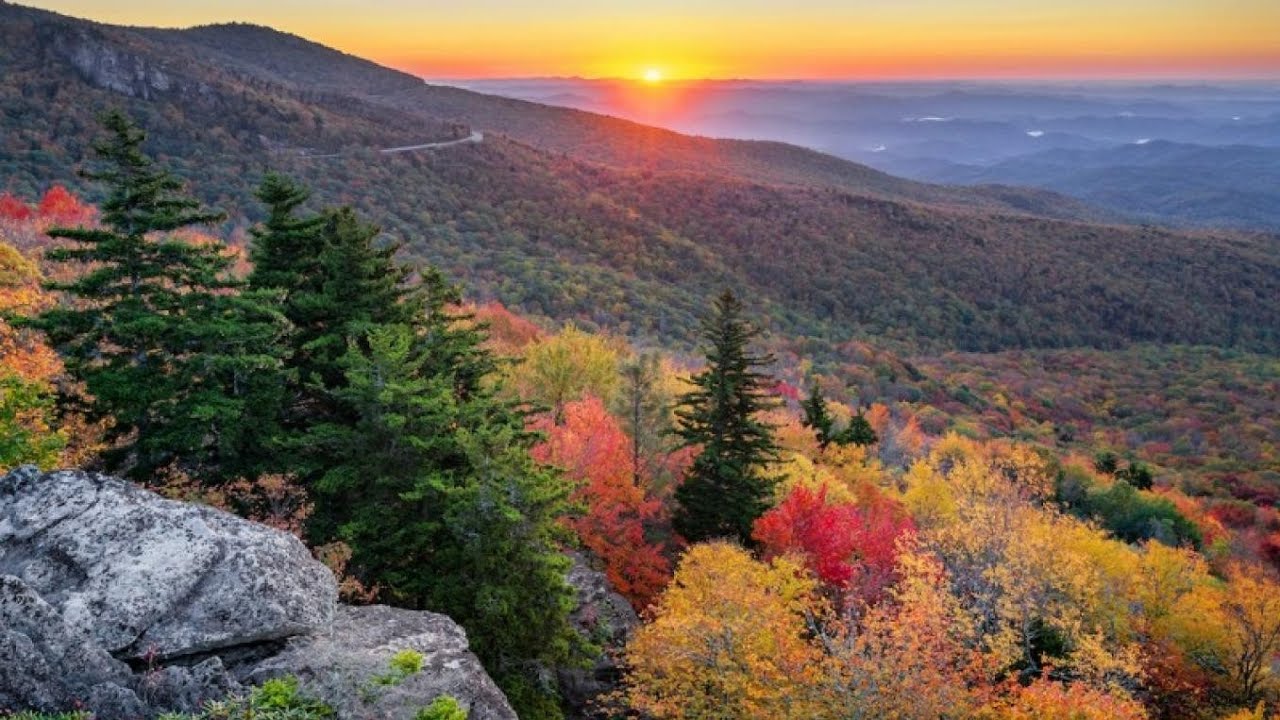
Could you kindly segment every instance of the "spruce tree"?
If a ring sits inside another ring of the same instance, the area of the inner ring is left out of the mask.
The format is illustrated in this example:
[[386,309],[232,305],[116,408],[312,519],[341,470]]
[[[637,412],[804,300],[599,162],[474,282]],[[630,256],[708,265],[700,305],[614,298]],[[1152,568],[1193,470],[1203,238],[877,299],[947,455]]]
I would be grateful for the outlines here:
[[809,394],[802,404],[804,414],[803,425],[813,430],[817,437],[820,447],[825,449],[833,439],[834,421],[828,413],[826,402],[816,381],[811,381]]
[[850,420],[848,426],[838,434],[836,441],[842,445],[852,444],[859,446],[868,446],[878,442],[878,436],[874,429],[861,410]]
[[351,208],[328,209],[319,214],[299,215],[299,208],[309,199],[309,190],[284,177],[272,174],[264,178],[257,195],[267,207],[267,221],[252,232],[251,257],[255,266],[248,279],[251,288],[280,293],[280,310],[293,326],[286,363],[291,371],[292,423],[306,422],[299,415],[320,419],[334,408],[323,406],[325,392],[346,383],[340,361],[352,340],[362,342],[366,331],[385,324],[412,323],[426,308],[407,283],[410,270],[394,261],[399,245],[378,246],[379,228],[362,222]]
[[537,439],[525,429],[524,417],[482,384],[488,360],[470,331],[455,329],[443,314],[419,327],[391,325],[370,329],[363,344],[352,343],[342,361],[347,382],[333,394],[355,413],[355,423],[331,422],[312,427],[307,437],[310,452],[325,461],[326,469],[315,486],[316,500],[336,536],[352,547],[352,569],[392,604],[447,613],[466,628],[471,645],[524,718],[559,718],[555,696],[540,685],[538,671],[572,662],[584,646],[567,622],[574,595],[564,579],[569,560],[557,550],[566,539],[561,521],[571,488],[554,470],[534,464],[528,451]]
[[715,301],[713,312],[703,322],[702,331],[707,367],[691,379],[694,389],[682,396],[677,415],[677,432],[685,446],[701,450],[675,495],[678,505],[674,519],[676,530],[691,542],[728,537],[750,545],[753,522],[767,509],[774,481],[766,472],[767,464],[778,455],[771,427],[757,416],[775,405],[767,389],[768,378],[758,370],[772,363],[772,356],[751,354],[747,346],[760,333],[743,318],[743,304],[728,290]]
[[101,167],[83,174],[108,186],[99,228],[52,228],[48,235],[71,243],[50,251],[46,258],[84,270],[73,281],[49,283],[49,288],[65,293],[68,301],[29,320],[31,325],[45,331],[72,376],[84,382],[91,398],[85,411],[93,419],[110,420],[106,438],[113,444],[102,458],[108,470],[123,469],[139,480],[151,481],[161,467],[174,466],[203,480],[216,481],[252,472],[262,459],[255,437],[276,414],[279,363],[276,340],[286,325],[261,297],[239,295],[240,284],[229,275],[232,259],[220,244],[197,242],[176,236],[174,232],[219,221],[223,215],[202,208],[177,178],[155,164],[141,149],[146,135],[118,111],[102,116],[107,136],[94,145]]
[[525,430],[525,416],[497,395],[492,379],[499,362],[483,347],[484,333],[466,316],[452,312],[461,296],[434,268],[411,269],[395,261],[396,246],[378,244],[379,232],[346,207],[303,216],[306,190],[282,177],[268,177],[258,195],[268,206],[268,219],[254,234],[252,287],[275,292],[281,311],[296,327],[287,344],[292,402],[281,443],[294,473],[310,491],[314,509],[307,528],[315,543],[342,540],[352,549],[351,569],[392,604],[445,612],[465,626],[472,646],[524,718],[558,717],[557,701],[537,682],[536,670],[567,662],[580,643],[567,621],[574,596],[565,581],[567,560],[558,550],[570,487],[557,473],[533,463],[528,452],[537,438]]

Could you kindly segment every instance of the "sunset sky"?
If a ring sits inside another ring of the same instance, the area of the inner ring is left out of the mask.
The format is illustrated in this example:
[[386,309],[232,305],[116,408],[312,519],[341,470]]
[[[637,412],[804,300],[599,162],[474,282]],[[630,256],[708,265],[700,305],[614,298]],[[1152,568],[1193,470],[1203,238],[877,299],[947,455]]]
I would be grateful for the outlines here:
[[702,78],[802,78],[863,79],[997,77],[1223,77],[1280,78],[1280,0],[663,0],[623,1],[582,0],[186,0],[36,0],[26,4],[113,23],[178,26],[238,20],[269,25],[430,78],[548,76]]

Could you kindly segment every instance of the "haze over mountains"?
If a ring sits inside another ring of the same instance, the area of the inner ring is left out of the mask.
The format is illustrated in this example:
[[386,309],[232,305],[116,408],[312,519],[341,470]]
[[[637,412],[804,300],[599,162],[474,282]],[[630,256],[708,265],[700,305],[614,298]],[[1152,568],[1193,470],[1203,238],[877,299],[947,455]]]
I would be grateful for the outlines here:
[[997,183],[1040,187],[1068,194],[1138,221],[1186,225],[1280,229],[1280,83],[1181,83],[1160,84],[1051,82],[1033,83],[922,82],[918,83],[740,82],[667,83],[660,86],[638,86],[631,82],[569,79],[467,81],[464,85],[476,90],[626,117],[690,133],[727,138],[778,140],[816,149],[899,175],[925,181],[964,184]]
[[[316,187],[319,201],[353,203],[407,244],[406,253],[435,262],[481,299],[495,298],[528,314],[682,343],[690,338],[699,308],[722,287],[736,287],[762,310],[774,331],[833,340],[869,335],[913,347],[989,350],[1015,347],[1114,346],[1136,341],[1203,343],[1267,350],[1280,346],[1280,242],[1273,236],[1179,232],[1111,224],[1115,215],[1050,192],[1006,187],[963,188],[914,182],[794,145],[694,137],[598,115],[435,85],[284,33],[242,24],[167,31],[111,27],[0,3],[0,113],[5,129],[0,168],[13,190],[30,194],[52,181],[77,182],[73,169],[96,131],[95,112],[122,104],[152,133],[151,146],[212,202],[231,211],[226,233],[239,232],[260,213],[250,190],[268,168],[287,172]],[[465,137],[483,131],[483,143],[386,157],[378,149]]]

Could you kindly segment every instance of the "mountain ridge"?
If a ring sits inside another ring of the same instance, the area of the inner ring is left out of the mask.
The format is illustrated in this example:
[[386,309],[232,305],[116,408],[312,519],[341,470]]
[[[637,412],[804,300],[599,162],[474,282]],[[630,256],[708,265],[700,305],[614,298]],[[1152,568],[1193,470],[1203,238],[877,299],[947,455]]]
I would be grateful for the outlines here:
[[[690,342],[706,300],[727,285],[745,294],[773,332],[810,338],[819,347],[868,336],[910,348],[993,350],[1012,347],[1117,346],[1136,341],[1225,345],[1265,351],[1280,349],[1280,312],[1264,298],[1280,296],[1280,239],[1263,235],[1171,231],[1037,215],[1035,195],[1013,187],[966,191],[933,204],[911,194],[942,187],[891,179],[891,187],[855,187],[861,166],[785,145],[688,137],[623,121],[420,83],[418,90],[389,74],[389,96],[346,93],[352,77],[385,70],[326,48],[326,62],[303,63],[320,46],[295,37],[273,53],[254,50],[276,32],[219,25],[196,43],[183,30],[129,30],[1,4],[0,101],[0,174],[11,189],[31,196],[56,180],[90,191],[70,171],[88,155],[95,110],[121,104],[151,132],[148,148],[190,181],[204,200],[232,211],[220,233],[234,238],[261,215],[252,197],[253,182],[268,170],[284,171],[315,187],[319,203],[351,203],[406,243],[405,256],[438,264],[480,300],[496,299],[533,316],[582,324],[678,345]],[[463,137],[483,130],[484,143],[385,157],[375,149]],[[248,33],[236,53],[255,56],[254,62],[202,55],[209,36]],[[585,126],[588,139],[571,148],[575,129]],[[338,154],[327,160],[303,156],[318,151]],[[830,184],[823,167],[844,180]],[[253,69],[279,61],[275,72]]]

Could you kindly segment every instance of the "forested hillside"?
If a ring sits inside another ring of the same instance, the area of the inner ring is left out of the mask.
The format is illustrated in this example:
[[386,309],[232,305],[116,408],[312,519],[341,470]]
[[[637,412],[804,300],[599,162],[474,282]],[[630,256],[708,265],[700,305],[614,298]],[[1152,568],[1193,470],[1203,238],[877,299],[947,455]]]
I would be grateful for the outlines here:
[[[1079,216],[1079,207],[1041,194],[963,190],[900,181],[856,165],[788,146],[691,138],[586,114],[411,83],[412,79],[289,36],[243,25],[165,32],[111,28],[3,4],[3,140],[0,169],[12,191],[32,197],[57,180],[93,193],[72,174],[92,135],[94,113],[121,104],[153,132],[148,146],[196,185],[201,197],[230,211],[221,233],[234,238],[259,215],[249,189],[270,168],[285,171],[315,186],[318,201],[352,203],[378,219],[386,233],[406,241],[405,254],[436,263],[480,300],[496,299],[533,317],[568,319],[687,347],[697,308],[724,286],[740,288],[764,313],[773,332],[818,337],[821,344],[853,337],[878,338],[904,348],[991,350],[1014,347],[1118,346],[1134,340],[1225,345],[1268,351],[1280,346],[1280,309],[1266,299],[1280,295],[1280,242],[1269,236],[1198,234],[1045,218],[1045,214]],[[380,148],[465,136],[472,128],[487,131],[483,143],[388,157]]]

